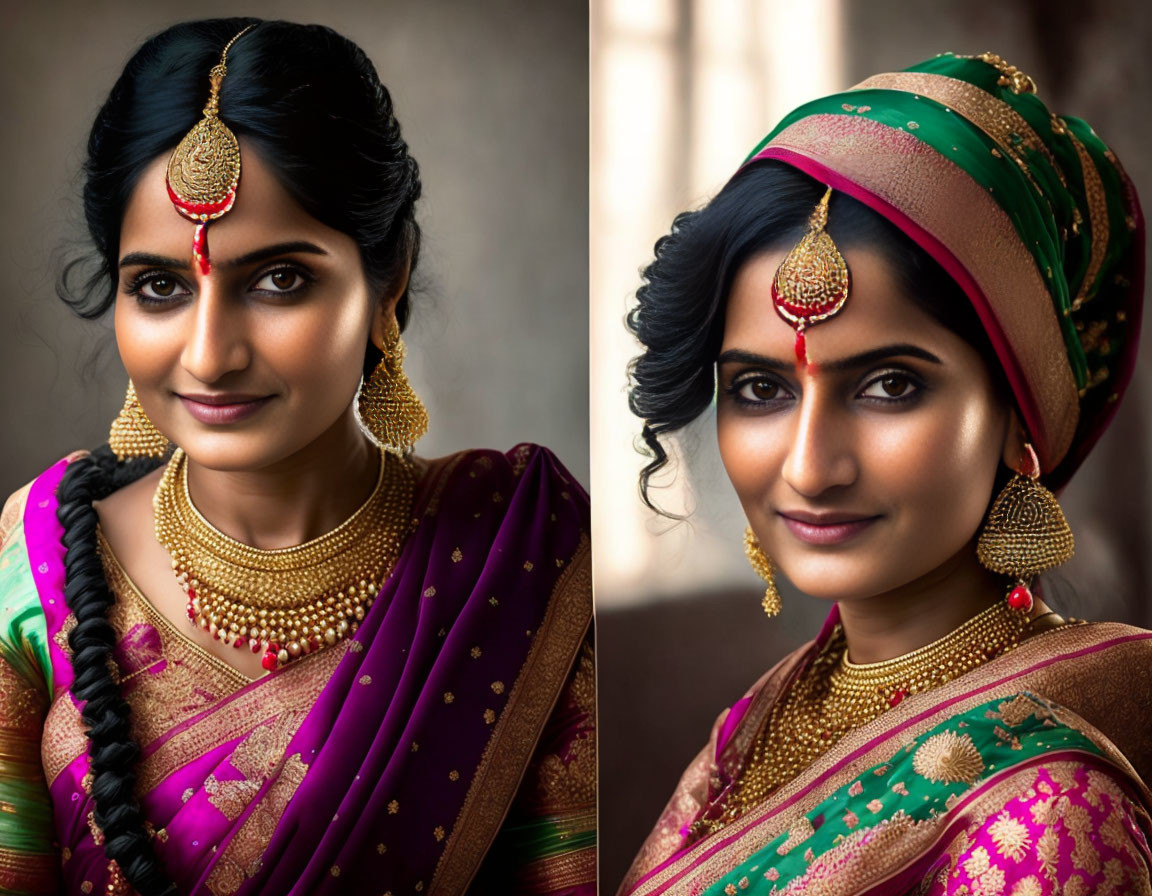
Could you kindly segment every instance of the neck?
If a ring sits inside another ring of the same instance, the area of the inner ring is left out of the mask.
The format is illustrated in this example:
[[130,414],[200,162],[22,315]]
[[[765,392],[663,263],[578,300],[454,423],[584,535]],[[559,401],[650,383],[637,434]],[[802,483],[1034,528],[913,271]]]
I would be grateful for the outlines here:
[[970,545],[943,566],[916,580],[891,591],[870,597],[839,603],[840,618],[844,630],[849,661],[860,664],[879,662],[909,653],[943,637],[998,600],[1005,600],[1006,588],[1003,577],[997,576],[982,567],[976,557],[974,546]]
[[188,490],[196,509],[219,531],[247,545],[268,551],[298,545],[331,531],[355,512],[373,492],[379,469],[379,450],[361,433],[350,410],[330,429],[296,453],[258,470],[221,472],[187,460]]

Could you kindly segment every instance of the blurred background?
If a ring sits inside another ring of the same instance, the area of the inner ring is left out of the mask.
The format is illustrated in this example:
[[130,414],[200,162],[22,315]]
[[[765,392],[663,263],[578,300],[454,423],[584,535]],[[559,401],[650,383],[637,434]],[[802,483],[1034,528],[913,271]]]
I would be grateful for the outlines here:
[[[600,689],[600,825],[602,893],[612,893],[689,761],[705,742],[712,721],[785,652],[814,636],[828,608],[783,587],[784,612],[769,622],[758,607],[762,586],[744,559],[740,540],[745,523],[716,452],[713,416],[707,413],[679,440],[675,469],[655,499],[669,510],[691,513],[680,525],[654,516],[638,499],[636,478],[644,459],[633,449],[640,423],[626,409],[625,365],[639,350],[622,325],[643,268],[677,212],[700,206],[718,190],[777,119],[804,101],[847,87],[876,72],[895,71],[946,50],[967,55],[992,50],[1033,77],[1050,109],[1087,119],[1117,153],[1148,203],[1152,192],[1152,59],[1152,6],[1133,0],[1076,2],[1041,0],[850,0],[592,0],[591,9],[591,270],[593,495]],[[1060,499],[1077,537],[1077,557],[1049,581],[1049,596],[1064,614],[1152,625],[1152,542],[1149,426],[1152,421],[1152,352],[1146,347],[1134,381],[1111,429]]]
[[86,3],[74,0],[40,4],[7,1],[0,5],[0,83],[4,87],[0,164],[6,183],[0,202],[0,376],[3,382],[0,490],[4,497],[71,450],[100,444],[122,403],[126,382],[108,322],[91,323],[73,319],[53,291],[62,264],[84,248],[79,175],[89,126],[124,64],[143,39],[181,19],[239,14],[325,24],[352,38],[365,50],[394,98],[397,116],[422,173],[424,190],[417,214],[425,234],[411,324],[406,336],[409,377],[430,410],[431,428],[418,451],[429,458],[468,447],[508,448],[522,440],[551,446],[583,484],[588,482],[587,226],[588,102],[586,5],[572,0],[537,4],[521,0],[433,0],[338,4],[304,0],[251,0],[242,6],[223,0]]

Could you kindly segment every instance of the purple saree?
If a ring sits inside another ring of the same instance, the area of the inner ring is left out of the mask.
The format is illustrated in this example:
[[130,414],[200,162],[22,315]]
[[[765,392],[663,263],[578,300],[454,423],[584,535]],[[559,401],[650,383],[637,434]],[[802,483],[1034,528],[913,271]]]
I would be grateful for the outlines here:
[[[509,813],[594,830],[587,778],[594,765],[593,706],[579,695],[590,691],[591,662],[586,658],[591,610],[587,497],[546,449],[523,445],[508,453],[470,451],[431,463],[416,492],[412,533],[395,568],[354,638],[250,682],[185,639],[140,596],[104,546],[109,583],[118,598],[112,620],[120,636],[115,659],[142,752],[136,788],[161,861],[182,892],[199,894],[464,893]],[[66,649],[70,618],[62,596],[63,568],[53,493],[66,465],[62,461],[33,483],[23,518],[28,560],[47,623],[52,701],[44,726],[43,756],[67,892],[105,892],[111,877],[86,787],[88,760],[82,722],[68,688],[73,674]],[[593,880],[594,848],[586,835],[575,852],[538,856],[532,870],[541,892]],[[544,769],[550,778],[549,802],[538,799]],[[564,873],[549,877],[549,860],[558,858]]]

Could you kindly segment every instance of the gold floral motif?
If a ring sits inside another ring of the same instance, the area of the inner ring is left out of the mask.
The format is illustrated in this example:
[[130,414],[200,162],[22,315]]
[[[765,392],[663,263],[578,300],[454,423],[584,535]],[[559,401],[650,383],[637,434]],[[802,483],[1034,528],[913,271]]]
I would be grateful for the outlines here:
[[1011,816],[1008,810],[1003,810],[989,829],[989,833],[996,845],[1000,855],[1018,862],[1026,855],[1031,844],[1031,840],[1027,827]]
[[252,801],[260,789],[260,782],[243,779],[226,779],[221,781],[213,774],[206,777],[203,788],[208,796],[208,801],[230,821],[235,821]]
[[246,880],[257,872],[261,857],[285,809],[307,774],[308,768],[299,754],[293,754],[287,760],[257,806],[245,820],[239,831],[220,854],[206,883],[213,896],[232,896]]
[[984,762],[968,734],[959,735],[950,730],[930,737],[918,748],[913,758],[913,767],[916,772],[933,783],[947,783],[961,782],[973,784],[984,770]]
[[1009,896],[1043,896],[1043,888],[1041,882],[1034,876],[1030,875],[1018,881],[1010,892]]
[[1008,727],[1017,727],[1035,715],[1039,718],[1042,717],[1037,713],[1038,705],[1032,698],[1025,695],[1020,695],[1002,703],[997,707],[1001,718]]

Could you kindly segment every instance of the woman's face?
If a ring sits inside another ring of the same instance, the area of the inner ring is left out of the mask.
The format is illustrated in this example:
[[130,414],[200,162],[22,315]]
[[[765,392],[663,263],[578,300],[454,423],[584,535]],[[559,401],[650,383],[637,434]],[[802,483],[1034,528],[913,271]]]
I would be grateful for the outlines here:
[[242,139],[243,172],[234,209],[207,228],[212,271],[205,277],[191,263],[193,224],[182,217],[168,199],[165,182],[166,156],[148,166],[131,196],[122,222],[115,322],[118,350],[147,414],[160,431],[198,463],[220,470],[258,470],[291,456],[328,433],[347,432],[370,332],[380,331],[393,306],[371,295],[355,240],[308,215],[277,181],[256,150]]
[[980,355],[904,295],[885,260],[868,250],[844,251],[852,277],[851,295],[840,314],[807,330],[808,369],[796,369],[793,330],[774,310],[771,283],[785,252],[766,252],[751,259],[738,272],[730,294],[719,362],[718,437],[723,463],[764,550],[799,589],[816,597],[843,600],[877,595],[924,578],[975,551],[971,543],[986,510],[1009,431],[1010,412],[997,395]]

